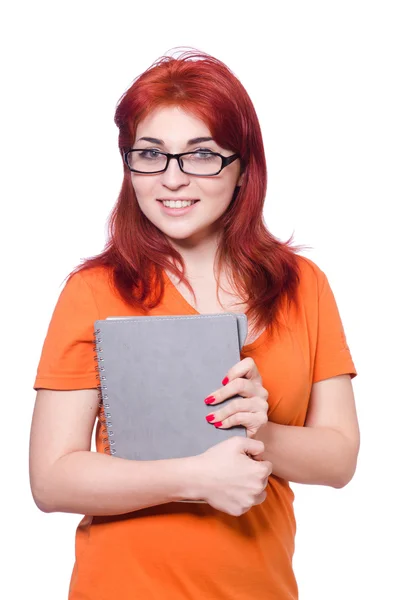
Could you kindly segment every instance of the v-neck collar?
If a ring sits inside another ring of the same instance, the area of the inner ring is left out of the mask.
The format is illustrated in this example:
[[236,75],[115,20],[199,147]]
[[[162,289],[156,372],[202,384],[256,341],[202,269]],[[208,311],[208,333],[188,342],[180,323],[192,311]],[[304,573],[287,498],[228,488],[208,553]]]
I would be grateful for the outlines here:
[[[166,290],[168,290],[172,297],[174,306],[176,303],[177,313],[174,314],[186,314],[199,315],[204,314],[197,311],[185,298],[173,283],[165,270],[163,270]],[[241,351],[243,353],[250,352],[265,342],[267,335],[267,326],[258,337],[252,343],[243,345]]]

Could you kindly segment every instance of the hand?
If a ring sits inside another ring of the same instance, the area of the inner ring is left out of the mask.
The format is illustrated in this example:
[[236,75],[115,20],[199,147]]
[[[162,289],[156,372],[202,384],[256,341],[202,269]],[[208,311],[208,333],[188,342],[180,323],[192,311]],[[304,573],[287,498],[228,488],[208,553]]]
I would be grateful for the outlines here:
[[268,421],[268,392],[262,385],[262,379],[253,358],[247,357],[232,367],[223,381],[223,387],[215,391],[212,395],[205,399],[206,403],[212,406],[220,403],[236,394],[244,396],[231,402],[226,406],[207,415],[207,421],[216,427],[227,428],[238,425],[243,425],[247,430],[247,437],[254,438],[259,428]]
[[232,437],[211,447],[203,453],[193,457],[195,489],[192,492],[192,498],[201,498],[214,508],[234,516],[239,516],[248,511],[252,506],[264,502],[267,494],[265,490],[272,470],[272,464],[259,458],[263,454],[264,446],[262,441],[239,437]]

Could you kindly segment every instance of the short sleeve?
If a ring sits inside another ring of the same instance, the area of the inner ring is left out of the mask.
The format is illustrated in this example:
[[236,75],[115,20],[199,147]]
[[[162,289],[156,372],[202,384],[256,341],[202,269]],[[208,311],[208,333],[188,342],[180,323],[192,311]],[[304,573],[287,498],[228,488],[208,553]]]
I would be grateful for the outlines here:
[[352,380],[357,374],[347,342],[343,326],[334,295],[327,278],[325,274],[321,272],[324,281],[320,282],[320,289],[318,303],[318,320],[316,350],[315,352],[313,376],[313,383],[342,374],[350,374]]
[[59,390],[84,389],[95,388],[98,384],[95,367],[96,366],[94,350],[94,321],[99,318],[99,313],[92,290],[79,272],[69,278],[61,292],[52,315],[43,346],[34,384],[34,389],[44,388]]

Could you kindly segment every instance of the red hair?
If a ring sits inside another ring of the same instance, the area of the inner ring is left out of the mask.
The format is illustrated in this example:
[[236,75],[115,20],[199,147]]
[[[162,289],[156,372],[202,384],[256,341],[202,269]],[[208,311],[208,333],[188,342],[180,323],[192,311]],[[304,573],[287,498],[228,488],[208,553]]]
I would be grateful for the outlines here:
[[[291,238],[284,243],[275,238],[266,228],[262,215],[267,185],[267,170],[260,125],[253,105],[243,85],[224,63],[205,53],[190,49],[178,57],[162,56],[137,78],[120,99],[115,114],[115,122],[119,129],[119,147],[121,155],[124,149],[133,145],[138,122],[159,107],[178,106],[206,123],[215,141],[221,146],[239,154],[242,169],[245,173],[242,186],[236,188],[228,208],[220,220],[221,235],[216,259],[217,267],[230,266],[234,285],[239,296],[245,300],[248,320],[253,321],[255,330],[259,331],[266,325],[272,334],[274,328],[280,325],[277,315],[283,301],[297,302],[296,292],[299,281],[299,268],[296,254],[302,247],[290,247]],[[111,269],[115,289],[128,305],[145,311],[158,305],[163,297],[164,287],[163,268],[170,270],[186,284],[194,295],[194,291],[185,276],[185,266],[181,255],[173,248],[165,235],[141,211],[134,192],[128,167],[124,163],[124,178],[118,199],[109,216],[109,237],[104,250],[101,254],[85,260],[70,274],[92,267],[105,266]],[[174,264],[180,263],[181,272]]]

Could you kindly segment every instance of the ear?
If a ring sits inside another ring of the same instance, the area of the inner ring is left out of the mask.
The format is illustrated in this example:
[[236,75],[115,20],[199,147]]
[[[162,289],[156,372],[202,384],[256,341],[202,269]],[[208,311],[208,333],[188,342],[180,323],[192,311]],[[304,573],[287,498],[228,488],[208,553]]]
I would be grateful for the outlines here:
[[242,172],[239,178],[237,183],[236,184],[237,187],[241,187],[242,184],[244,179],[245,172]]

